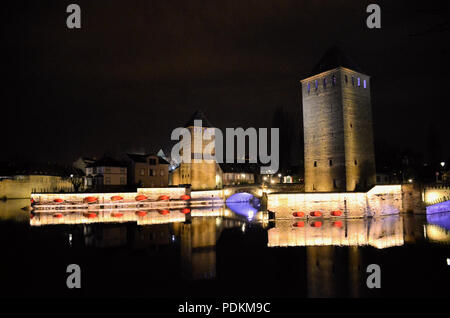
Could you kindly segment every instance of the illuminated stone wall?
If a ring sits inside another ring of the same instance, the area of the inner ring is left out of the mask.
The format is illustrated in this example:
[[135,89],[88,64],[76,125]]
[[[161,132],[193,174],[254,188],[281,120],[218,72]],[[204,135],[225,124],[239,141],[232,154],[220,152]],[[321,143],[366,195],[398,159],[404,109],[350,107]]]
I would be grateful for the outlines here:
[[[191,163],[186,163],[182,162],[178,168],[172,173],[172,185],[186,184],[190,184],[193,190],[201,190],[214,189],[221,186],[221,173],[217,173],[217,163],[213,160],[201,160],[204,149],[211,143],[211,140],[203,141],[202,137],[208,127],[198,127],[190,126],[186,128],[189,129],[191,136]],[[213,149],[211,154],[215,154],[215,149]],[[197,150],[195,145],[200,145]]]
[[425,214],[426,210],[425,208],[425,204],[422,199],[423,195],[423,190],[421,185],[416,183],[411,184],[402,184],[402,212],[407,212],[417,214]]
[[321,211],[324,217],[330,217],[330,211],[339,210],[343,212],[343,217],[356,218],[361,218],[367,216],[380,216],[400,213],[402,208],[402,196],[401,185],[379,185],[374,187],[369,192],[345,192],[337,193],[333,192],[327,193],[272,193],[268,194],[268,210],[276,213],[276,218],[293,218],[292,213],[301,211],[307,214],[313,211]]
[[446,201],[450,199],[450,187],[439,187],[435,186],[437,187],[425,187],[424,192],[424,200],[425,204],[430,205],[444,201]]
[[84,198],[89,197],[97,197],[100,204],[101,203],[107,203],[111,202],[111,197],[115,196],[119,196],[123,197],[124,201],[134,202],[137,195],[140,194],[146,195],[149,199],[154,200],[158,199],[159,195],[168,195],[172,199],[179,199],[181,195],[185,194],[186,189],[182,187],[178,188],[174,187],[170,187],[166,188],[138,188],[136,192],[128,192],[106,193],[40,193],[32,194],[31,196],[35,201],[40,202],[49,202],[54,200],[58,198],[73,202],[82,202]]
[[[343,69],[341,78],[342,88],[342,97],[344,117],[344,124],[346,171],[347,191],[351,191],[355,190],[358,183],[364,190],[376,184],[375,162],[372,118],[370,88],[370,77],[361,73],[358,73],[348,69]],[[345,80],[345,75],[347,75],[347,83]],[[354,86],[352,83],[353,78]]]
[[359,189],[365,189],[375,184],[375,167],[371,111],[369,76],[339,66],[338,68],[318,74],[302,80],[303,114],[305,166],[305,191],[312,192],[353,191]]
[[224,190],[207,190],[203,191],[192,191],[191,194],[191,198],[194,199],[202,199],[219,200],[223,200],[224,196]]
[[17,176],[13,179],[0,180],[0,199],[19,199],[30,198],[31,193],[44,192],[55,192],[64,191],[68,192],[73,191],[73,186],[70,180],[58,176],[36,175],[30,175],[26,176]]

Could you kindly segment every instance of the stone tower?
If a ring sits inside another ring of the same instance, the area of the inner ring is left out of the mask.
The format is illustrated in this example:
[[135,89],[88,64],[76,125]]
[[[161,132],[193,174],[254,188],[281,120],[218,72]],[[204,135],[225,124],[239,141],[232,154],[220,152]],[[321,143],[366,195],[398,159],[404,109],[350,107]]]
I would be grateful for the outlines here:
[[[221,181],[220,170],[215,160],[209,160],[199,159],[203,153],[203,149],[212,141],[208,140],[202,140],[203,134],[207,128],[213,128],[203,113],[198,109],[184,127],[190,131],[191,139],[191,163],[181,163],[179,167],[173,172],[172,179],[173,185],[186,184],[190,184],[193,190],[205,190],[219,188],[221,187]],[[201,120],[201,127],[194,124]],[[200,145],[197,149],[194,145]],[[213,153],[214,155],[215,150],[214,148]]]
[[360,69],[336,46],[328,50],[313,70],[311,76],[301,81],[302,87],[304,137],[305,192],[314,192],[364,191],[375,184],[375,165],[370,90],[370,77],[362,73]]

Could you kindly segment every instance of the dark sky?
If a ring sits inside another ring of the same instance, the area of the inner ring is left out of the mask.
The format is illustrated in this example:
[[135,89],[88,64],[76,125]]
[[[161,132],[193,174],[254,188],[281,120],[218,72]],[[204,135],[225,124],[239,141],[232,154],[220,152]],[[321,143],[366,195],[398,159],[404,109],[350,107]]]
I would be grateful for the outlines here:
[[[370,30],[365,26],[366,6],[373,1],[302,1],[298,0],[180,1],[111,1],[24,1],[18,0],[3,10],[3,88],[0,160],[25,158],[30,160],[69,162],[82,155],[100,155],[106,151],[156,151],[169,140],[173,128],[183,125],[196,108],[202,109],[212,123],[219,127],[270,127],[275,107],[281,106],[300,122],[301,112],[300,80],[306,77],[328,47],[338,43],[372,79],[372,101],[376,142],[386,141],[398,148],[408,148],[425,153],[428,149],[430,127],[434,127],[443,150],[449,155],[448,116],[443,116],[449,107],[448,94],[450,85],[449,2],[428,1],[427,6],[409,1],[376,1],[382,9],[382,30]],[[66,26],[66,5],[76,2],[82,8],[82,30],[69,30]]]

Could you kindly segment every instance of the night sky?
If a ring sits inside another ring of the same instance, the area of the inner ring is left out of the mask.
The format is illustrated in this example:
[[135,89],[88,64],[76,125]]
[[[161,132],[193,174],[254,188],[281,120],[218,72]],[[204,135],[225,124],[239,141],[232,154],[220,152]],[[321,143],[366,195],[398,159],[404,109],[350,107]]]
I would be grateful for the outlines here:
[[[322,1],[279,0],[199,1],[123,1],[18,1],[3,8],[3,88],[0,160],[25,160],[70,162],[81,156],[101,155],[105,152],[156,151],[169,142],[172,129],[183,125],[196,109],[202,109],[212,123],[219,127],[270,127],[275,109],[281,105],[293,118],[298,119],[298,139],[302,138],[300,80],[307,77],[326,49],[337,43],[372,79],[372,104],[376,144],[387,143],[400,149],[408,148],[426,154],[430,143],[430,134],[439,139],[438,146],[442,148],[443,156],[449,156],[448,119],[450,76],[450,5],[448,1],[428,1],[427,6],[409,1]],[[382,30],[370,30],[365,26],[367,4],[377,2],[382,10]],[[82,11],[82,30],[66,28],[66,6],[71,3],[79,4]]]

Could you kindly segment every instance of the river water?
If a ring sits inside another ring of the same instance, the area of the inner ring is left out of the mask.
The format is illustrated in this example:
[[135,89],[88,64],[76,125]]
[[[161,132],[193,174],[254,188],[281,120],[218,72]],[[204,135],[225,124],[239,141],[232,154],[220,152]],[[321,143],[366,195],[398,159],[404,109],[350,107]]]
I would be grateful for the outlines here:
[[[436,297],[450,297],[450,213],[437,214],[430,217],[405,215],[363,220],[321,220],[320,224],[313,220],[296,222],[292,220],[262,221],[255,217],[257,210],[245,203],[207,209],[202,213],[182,221],[168,215],[151,217],[149,223],[117,220],[110,222],[84,221],[76,216],[40,217],[22,209],[28,204],[27,200],[0,201],[0,297],[62,297],[175,297],[198,296],[204,297],[227,296],[334,297]],[[68,264],[78,264],[81,269],[81,289],[68,289],[66,285]],[[381,272],[381,289],[367,288],[367,267],[371,264],[379,264]]]

